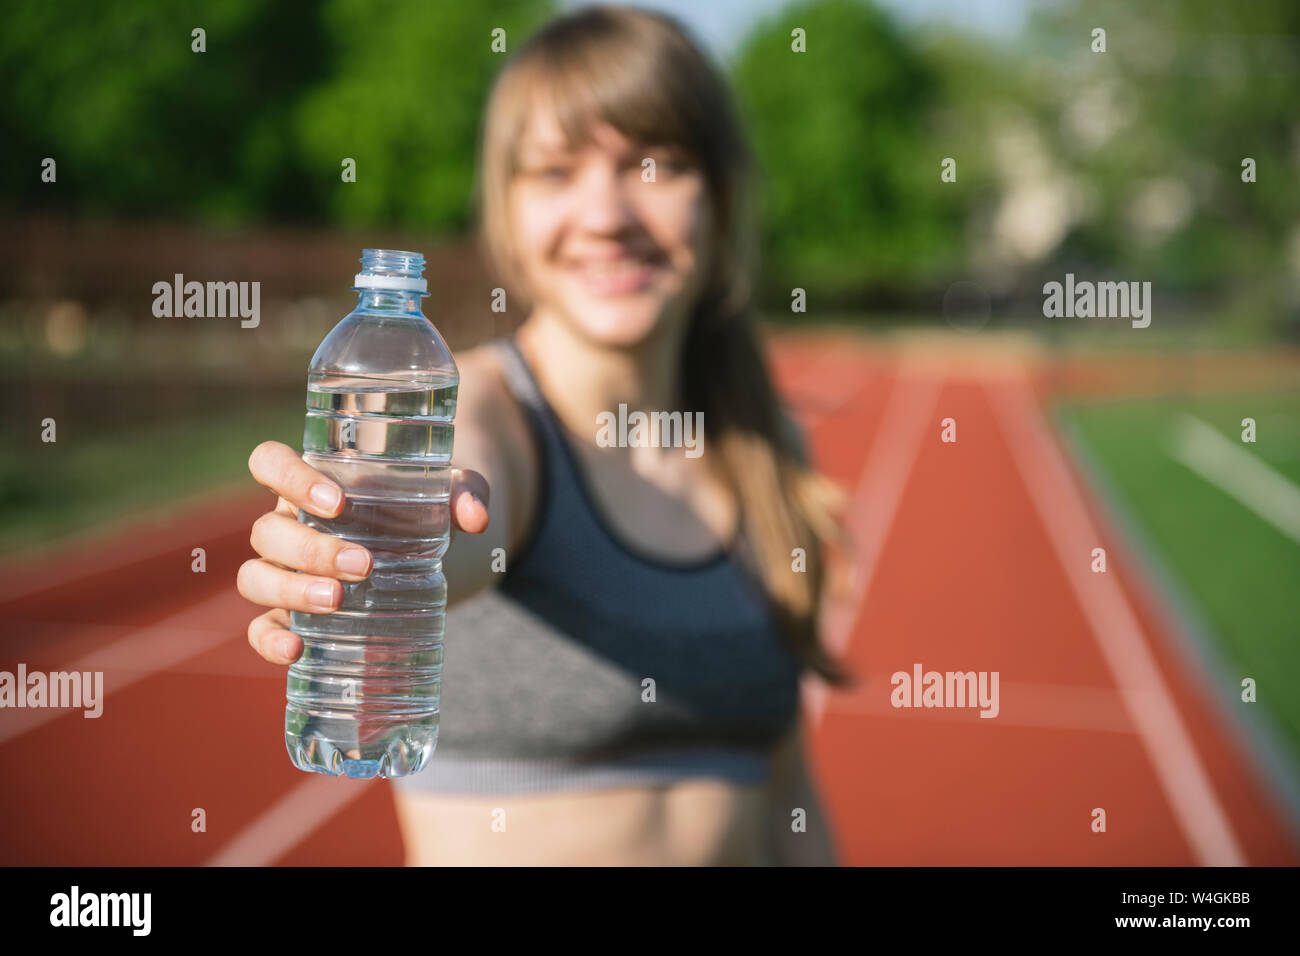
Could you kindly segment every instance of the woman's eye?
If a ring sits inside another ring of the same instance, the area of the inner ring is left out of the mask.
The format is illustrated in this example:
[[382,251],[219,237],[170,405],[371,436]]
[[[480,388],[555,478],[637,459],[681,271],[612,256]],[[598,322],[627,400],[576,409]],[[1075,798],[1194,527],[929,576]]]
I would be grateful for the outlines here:
[[569,175],[570,171],[569,167],[558,164],[536,166],[532,171],[532,175],[538,179],[555,182],[564,181]]
[[649,151],[646,156],[654,161],[656,171],[665,175],[675,175],[685,170],[686,164],[682,157],[672,152]]

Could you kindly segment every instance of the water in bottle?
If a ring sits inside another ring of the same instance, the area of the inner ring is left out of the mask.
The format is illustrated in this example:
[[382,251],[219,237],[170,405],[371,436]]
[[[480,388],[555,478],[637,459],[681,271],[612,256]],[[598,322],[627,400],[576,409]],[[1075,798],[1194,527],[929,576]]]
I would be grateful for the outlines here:
[[343,603],[331,614],[292,613],[291,630],[302,638],[304,651],[288,672],[285,740],[292,762],[302,770],[354,777],[398,777],[420,771],[429,760],[437,743],[446,585],[441,566],[450,531],[449,490],[458,372],[446,343],[421,311],[421,297],[427,295],[423,256],[412,252],[366,249],[354,284],[359,304],[321,343],[310,364],[303,445],[304,461],[336,482],[345,492],[344,508],[338,518],[324,519],[299,510],[299,521],[314,529],[363,545],[373,554],[372,573],[362,582],[343,582]]

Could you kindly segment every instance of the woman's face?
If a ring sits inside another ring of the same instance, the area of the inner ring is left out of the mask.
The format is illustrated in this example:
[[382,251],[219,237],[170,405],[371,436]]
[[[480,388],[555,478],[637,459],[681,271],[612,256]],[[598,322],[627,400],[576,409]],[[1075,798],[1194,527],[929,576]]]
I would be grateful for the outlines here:
[[[535,308],[549,310],[590,342],[613,347],[634,347],[652,334],[682,324],[702,286],[709,229],[709,210],[703,174],[684,155],[669,147],[631,141],[611,126],[597,123],[585,144],[571,150],[552,114],[536,109],[521,140],[517,171],[510,190],[510,242]],[[643,160],[654,159],[654,181],[645,182]]]

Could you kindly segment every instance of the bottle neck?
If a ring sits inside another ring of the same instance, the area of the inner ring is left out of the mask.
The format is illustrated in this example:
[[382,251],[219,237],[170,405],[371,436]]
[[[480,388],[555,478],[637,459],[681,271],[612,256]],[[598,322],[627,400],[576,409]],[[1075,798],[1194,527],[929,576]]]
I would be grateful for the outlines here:
[[357,311],[380,312],[390,312],[418,317],[422,317],[421,302],[422,294],[415,292],[367,289],[359,292]]

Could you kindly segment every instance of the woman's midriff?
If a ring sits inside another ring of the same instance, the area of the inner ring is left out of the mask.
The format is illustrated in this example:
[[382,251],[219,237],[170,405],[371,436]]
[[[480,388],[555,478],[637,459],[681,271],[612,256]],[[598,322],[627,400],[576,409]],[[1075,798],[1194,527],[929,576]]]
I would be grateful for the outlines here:
[[759,865],[765,863],[764,788],[758,785],[738,785],[716,780],[690,780],[670,785],[548,794],[507,794],[483,797],[393,790],[409,865],[681,865]]

